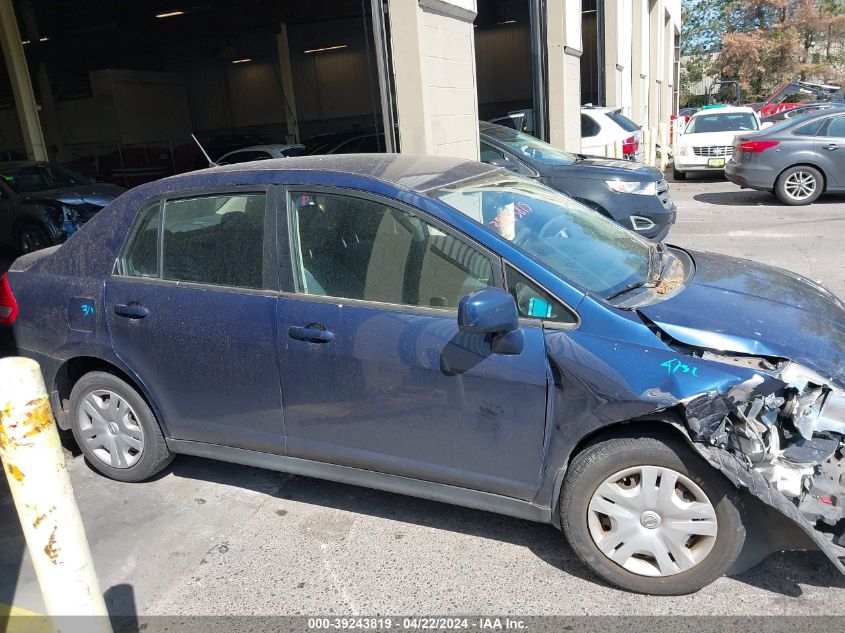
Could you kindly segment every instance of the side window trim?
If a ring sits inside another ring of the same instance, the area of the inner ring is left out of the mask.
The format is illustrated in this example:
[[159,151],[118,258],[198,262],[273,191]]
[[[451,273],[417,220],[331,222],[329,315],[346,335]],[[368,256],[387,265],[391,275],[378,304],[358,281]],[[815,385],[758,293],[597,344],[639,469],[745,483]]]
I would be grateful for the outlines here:
[[[381,204],[416,217],[473,249],[490,261],[493,277],[493,287],[505,289],[504,271],[501,258],[495,253],[449,224],[410,204],[385,196],[357,189],[320,185],[298,184],[286,184],[279,192],[284,196],[284,203],[278,205],[279,221],[278,256],[281,294],[302,300],[336,303],[340,302],[365,306],[390,306],[391,310],[404,312],[454,314],[457,309],[389,303],[371,300],[305,294],[297,289],[297,271],[299,267],[296,254],[298,248],[294,240],[295,212],[291,194],[295,192],[345,196],[364,200]],[[289,250],[287,254],[282,251],[284,246]]]
[[[578,328],[581,324],[580,314],[573,308],[554,293],[517,267],[507,261],[503,260],[502,264],[504,272],[509,268],[526,279],[547,294],[574,317],[574,323],[565,323],[548,320],[536,317],[528,317],[519,315],[520,322],[533,324],[540,323],[543,327],[558,330],[573,330]],[[510,289],[506,284],[504,289],[510,293]],[[506,273],[504,278],[507,279]]]
[[[274,185],[257,184],[253,185],[226,185],[185,190],[177,193],[162,193],[152,196],[141,202],[138,212],[124,238],[112,269],[112,275],[132,279],[139,282],[194,286],[253,293],[277,293],[279,289],[279,268],[277,258],[277,213],[273,212],[279,207],[279,187]],[[262,258],[265,273],[273,280],[272,289],[259,289],[227,286],[198,282],[179,281],[163,279],[164,230],[165,204],[170,201],[191,199],[209,196],[232,194],[251,194],[261,194],[265,196],[263,253]],[[127,250],[146,213],[148,205],[156,204],[159,211],[157,277],[137,277],[124,274],[122,270],[122,262]]]

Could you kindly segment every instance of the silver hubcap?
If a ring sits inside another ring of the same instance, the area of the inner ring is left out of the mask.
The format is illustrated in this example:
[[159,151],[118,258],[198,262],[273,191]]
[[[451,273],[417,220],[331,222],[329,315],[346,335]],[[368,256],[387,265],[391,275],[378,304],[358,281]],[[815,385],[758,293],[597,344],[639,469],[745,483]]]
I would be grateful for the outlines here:
[[816,191],[817,183],[815,176],[807,172],[801,171],[796,171],[788,176],[784,183],[784,189],[788,196],[796,200],[803,200],[813,195]]
[[601,483],[592,496],[588,511],[588,528],[593,541],[607,557],[630,572],[646,576],[668,576],[688,570],[702,562],[712,550],[718,530],[715,508],[699,486],[685,476],[669,468],[653,466],[637,466],[617,472]]
[[144,444],[144,434],[137,417],[131,406],[117,394],[108,390],[97,390],[86,395],[83,399],[80,407],[78,423],[82,439],[95,456],[110,467],[125,469],[133,466],[142,456]]

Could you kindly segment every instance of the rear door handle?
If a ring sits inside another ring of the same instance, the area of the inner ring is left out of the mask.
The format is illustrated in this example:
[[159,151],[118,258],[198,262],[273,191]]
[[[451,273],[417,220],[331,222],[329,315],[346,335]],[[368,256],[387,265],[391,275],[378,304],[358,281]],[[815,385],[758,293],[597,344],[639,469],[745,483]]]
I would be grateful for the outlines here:
[[140,319],[148,316],[149,312],[147,308],[136,302],[132,302],[128,304],[119,304],[114,306],[114,311],[117,315],[132,319]]
[[325,327],[319,324],[310,324],[306,326],[291,326],[288,331],[289,336],[294,339],[315,343],[328,343],[334,339],[334,333],[325,329]]
[[830,151],[832,151],[838,149],[839,146],[838,145],[834,143],[830,143],[824,148]]

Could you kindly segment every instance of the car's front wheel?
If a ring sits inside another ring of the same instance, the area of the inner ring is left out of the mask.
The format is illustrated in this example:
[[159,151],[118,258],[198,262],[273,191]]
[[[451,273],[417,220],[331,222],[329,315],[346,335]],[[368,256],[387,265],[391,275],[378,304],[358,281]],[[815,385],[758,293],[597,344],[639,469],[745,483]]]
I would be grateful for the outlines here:
[[43,249],[52,245],[52,241],[44,228],[36,224],[28,223],[17,228],[15,235],[16,247],[19,254],[25,254]]
[[672,437],[614,437],[590,446],[574,458],[565,478],[561,495],[561,519],[563,529],[572,547],[590,568],[605,580],[622,588],[639,593],[669,595],[687,594],[699,590],[726,572],[738,557],[745,539],[745,528],[739,493],[725,478],[682,442]]
[[816,168],[801,165],[787,169],[779,176],[775,188],[775,192],[780,201],[785,204],[794,206],[811,204],[820,196],[824,188],[824,180],[822,175]]
[[168,465],[172,458],[154,414],[141,395],[125,381],[110,373],[94,371],[84,375],[74,386],[71,392],[69,406],[69,418],[75,439],[85,456],[93,467],[110,478],[127,482],[137,482],[147,479]]

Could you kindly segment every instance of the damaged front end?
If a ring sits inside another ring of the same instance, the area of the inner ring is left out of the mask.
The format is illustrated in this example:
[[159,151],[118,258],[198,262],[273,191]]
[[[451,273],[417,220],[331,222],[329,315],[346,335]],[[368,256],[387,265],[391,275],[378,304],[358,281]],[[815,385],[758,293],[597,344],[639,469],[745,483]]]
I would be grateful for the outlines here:
[[841,572],[845,573],[845,419],[845,391],[817,373],[790,361],[746,356],[734,356],[705,351],[694,354],[702,359],[741,366],[756,371],[753,377],[721,393],[713,392],[697,395],[681,403],[689,432],[697,451],[738,486],[747,488],[754,495],[795,521],[828,556]]

